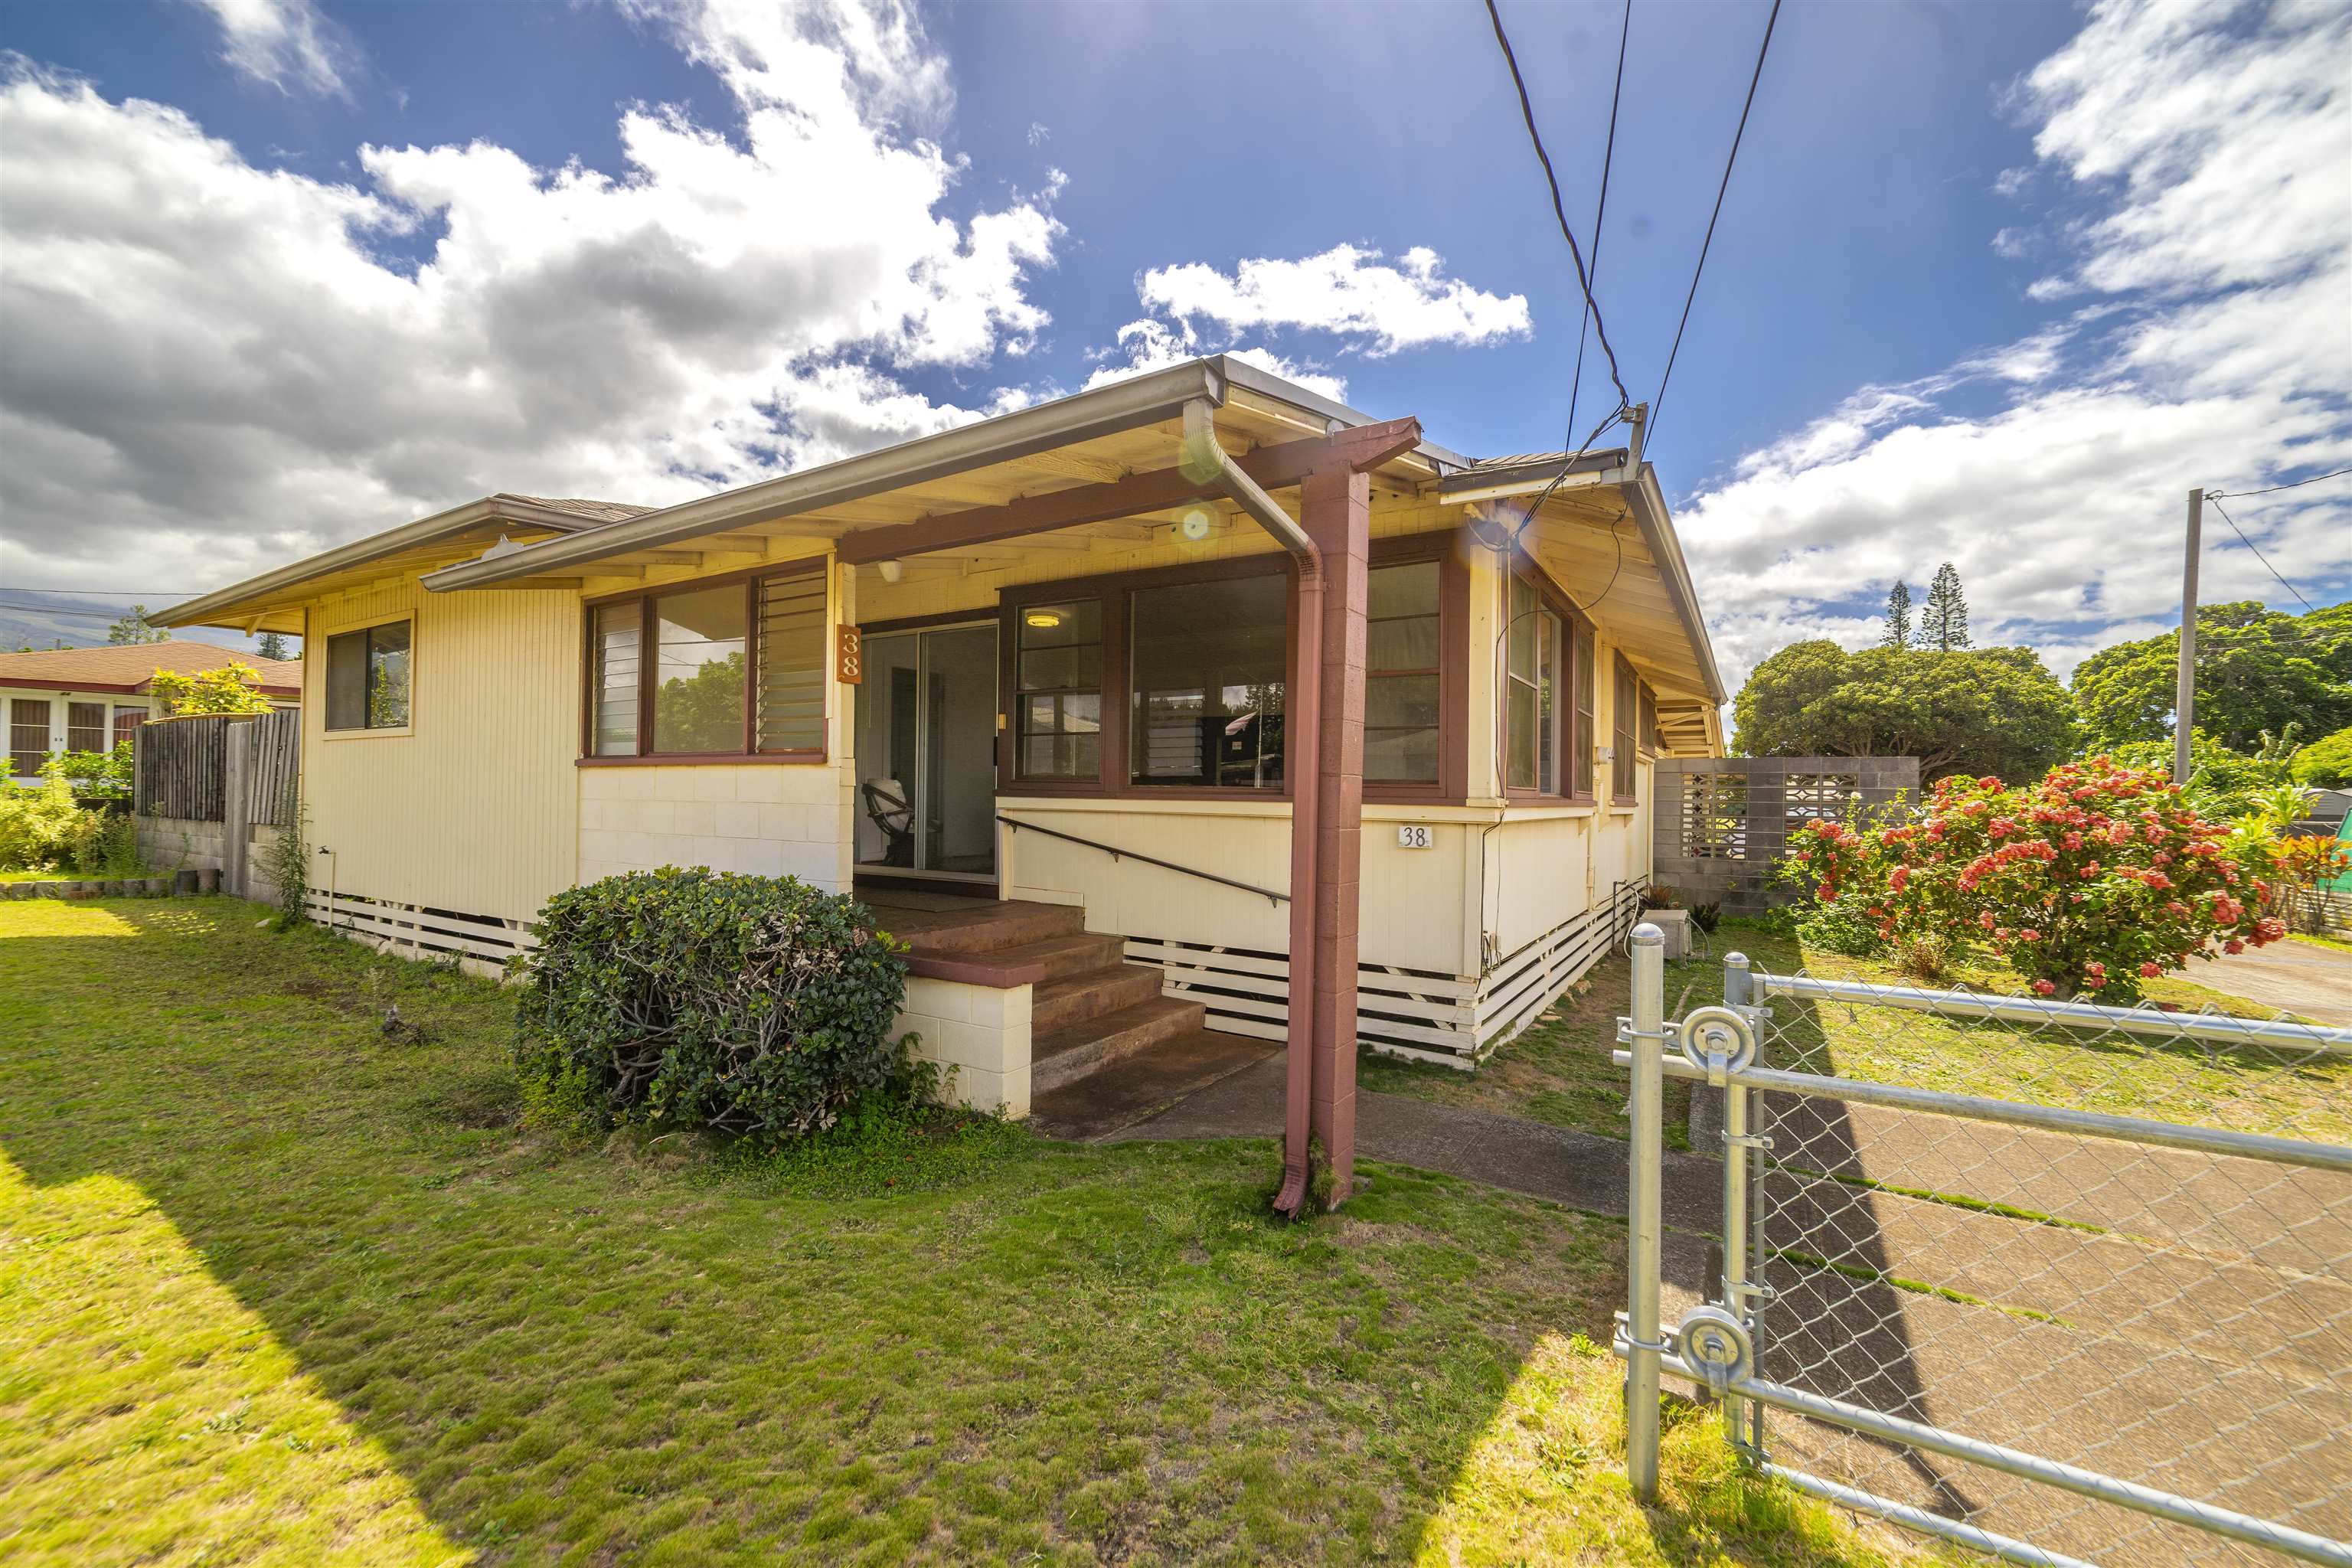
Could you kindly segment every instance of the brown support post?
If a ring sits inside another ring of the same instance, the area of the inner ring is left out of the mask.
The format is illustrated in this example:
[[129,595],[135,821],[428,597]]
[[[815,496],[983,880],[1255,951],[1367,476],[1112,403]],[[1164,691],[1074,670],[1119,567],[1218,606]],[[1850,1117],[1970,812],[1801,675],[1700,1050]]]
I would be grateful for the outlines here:
[[1333,1173],[1331,1205],[1336,1207],[1351,1191],[1356,1100],[1357,993],[1367,627],[1370,479],[1362,473],[1339,468],[1317,470],[1302,485],[1301,523],[1322,556],[1324,584],[1316,794],[1315,977],[1309,1122]]

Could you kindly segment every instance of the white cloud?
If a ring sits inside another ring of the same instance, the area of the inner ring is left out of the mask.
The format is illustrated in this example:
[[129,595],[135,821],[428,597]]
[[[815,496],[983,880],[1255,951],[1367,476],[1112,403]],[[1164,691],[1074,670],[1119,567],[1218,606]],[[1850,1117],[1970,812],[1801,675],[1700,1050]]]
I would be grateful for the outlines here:
[[1149,317],[1131,321],[1118,331],[1116,348],[1099,352],[1093,357],[1101,362],[1085,384],[1086,389],[1209,353],[1222,353],[1280,376],[1309,391],[1339,402],[1345,399],[1347,382],[1310,363],[1295,362],[1258,346],[1212,348],[1204,345],[1188,323],[1170,324]]
[[340,34],[319,14],[314,0],[194,0],[215,15],[224,32],[223,59],[242,74],[289,93],[299,91],[349,97],[345,78],[356,57]]
[[952,111],[948,76],[908,13],[850,11],[813,0],[797,7],[642,3],[632,7],[728,83],[741,121],[724,135],[670,108],[635,108],[620,118],[623,172],[539,168],[496,144],[360,148],[360,180],[336,184],[254,164],[175,109],[140,100],[109,101],[86,82],[21,67],[0,82],[0,141],[10,148],[8,200],[0,209],[0,330],[10,348],[0,372],[0,487],[16,581],[63,584],[101,576],[136,557],[164,583],[204,587],[496,489],[660,503],[976,417],[1027,395],[1018,389],[934,402],[907,389],[909,371],[978,368],[1031,347],[1049,321],[1027,290],[1063,234],[1050,208],[1058,180],[954,219],[942,211],[963,166],[915,130]]
[[1390,266],[1380,252],[1344,244],[1298,260],[1244,258],[1230,275],[1200,262],[1148,270],[1138,281],[1143,305],[1185,322],[1199,317],[1231,330],[1309,330],[1339,334],[1377,355],[1429,344],[1474,345],[1528,333],[1530,317],[1524,295],[1497,296],[1443,275],[1444,260],[1426,246],[1411,248]]
[[[2033,299],[2086,300],[2053,325],[1906,386],[1863,388],[1829,413],[1741,460],[1679,511],[1727,678],[1736,687],[1755,662],[1797,636],[1827,636],[1854,647],[1876,638],[1875,604],[1898,576],[1918,592],[1941,561],[1954,561],[1968,589],[1976,638],[2029,643],[2063,676],[2095,647],[2177,624],[2185,498],[2190,486],[2250,486],[2284,474],[2352,463],[2352,271],[2344,241],[2351,234],[2352,16],[2336,8],[2292,2],[2253,11],[2218,0],[2108,0],[2093,7],[2080,34],[2021,80],[2011,101],[2037,126],[2038,171],[2007,171],[1996,187],[2012,196],[2059,186],[2068,218],[2001,232],[1995,248],[2061,259],[2027,290]],[[2265,552],[2318,603],[2352,592],[2352,490],[2339,484],[2286,492],[2231,509]],[[2201,595],[2294,602],[2209,511]],[[1965,413],[1953,395],[1966,386],[1979,395]],[[1979,412],[1987,387],[2004,395]]]

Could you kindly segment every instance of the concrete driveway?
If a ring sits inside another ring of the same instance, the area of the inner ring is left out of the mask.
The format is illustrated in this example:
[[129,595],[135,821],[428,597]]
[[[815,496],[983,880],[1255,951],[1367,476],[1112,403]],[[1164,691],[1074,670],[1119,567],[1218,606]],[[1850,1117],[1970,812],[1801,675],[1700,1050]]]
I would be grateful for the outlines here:
[[2271,1006],[2286,1009],[2319,1024],[2352,1027],[2352,952],[2289,939],[2190,967],[2185,976],[2204,985]]

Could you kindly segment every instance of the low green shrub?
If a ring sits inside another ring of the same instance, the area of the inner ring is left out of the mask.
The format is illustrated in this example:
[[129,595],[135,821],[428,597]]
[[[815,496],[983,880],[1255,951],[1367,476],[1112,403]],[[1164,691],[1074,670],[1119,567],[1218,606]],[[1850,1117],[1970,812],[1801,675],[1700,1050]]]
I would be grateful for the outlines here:
[[0,870],[74,870],[91,854],[103,827],[97,814],[81,809],[63,772],[52,758],[39,788],[29,790],[15,786],[8,763],[0,759]]
[[83,816],[95,818],[93,826],[78,826],[71,868],[83,878],[119,879],[145,876],[147,869],[139,847],[136,818],[123,813],[83,812]]
[[519,978],[517,1059],[528,1110],[543,1114],[576,1104],[605,1125],[630,1122],[719,1128],[770,1143],[827,1129],[857,1100],[886,1088],[900,1063],[890,1028],[903,999],[907,963],[853,900],[824,893],[797,880],[667,868],[614,877],[559,893],[542,912],[536,950],[514,961]]

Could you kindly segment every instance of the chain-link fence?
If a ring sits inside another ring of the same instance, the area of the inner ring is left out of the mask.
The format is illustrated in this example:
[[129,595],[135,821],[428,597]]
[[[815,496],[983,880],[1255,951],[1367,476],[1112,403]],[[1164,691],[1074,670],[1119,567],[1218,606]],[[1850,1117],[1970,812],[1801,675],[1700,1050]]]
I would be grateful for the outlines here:
[[2352,1562],[2352,1031],[2145,1008],[2123,1009],[1748,973],[1734,959],[1722,1008],[1646,1027],[1638,944],[1629,1064],[1655,1047],[1663,1074],[1701,1080],[1735,1161],[1724,1187],[1723,1266],[1712,1303],[1660,1330],[1637,1298],[1620,1343],[1638,1375],[1651,1346],[1665,1372],[1709,1383],[1748,1458],[1819,1495],[2021,1562],[2107,1563]]

